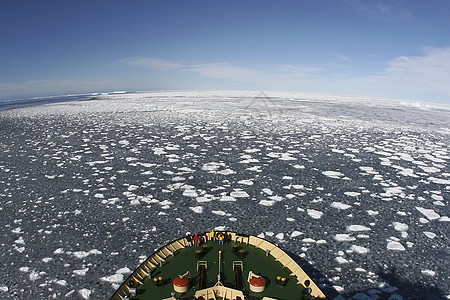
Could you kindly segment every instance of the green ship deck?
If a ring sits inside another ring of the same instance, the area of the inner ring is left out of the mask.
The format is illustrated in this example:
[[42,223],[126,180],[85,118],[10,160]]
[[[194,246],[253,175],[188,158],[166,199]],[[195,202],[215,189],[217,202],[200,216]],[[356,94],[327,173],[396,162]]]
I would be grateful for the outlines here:
[[[275,245],[263,239],[253,236],[242,235],[232,232],[225,232],[229,239],[222,246],[217,240],[211,240],[211,233],[202,234],[204,242],[197,245],[190,245],[190,241],[186,238],[179,239],[161,248],[140,265],[136,271],[126,280],[113,296],[112,300],[138,299],[142,300],[151,299],[216,299],[229,299],[233,300],[246,299],[275,299],[284,300],[326,298],[317,286],[293,259]],[[265,290],[261,292],[251,292],[248,280],[250,274],[257,274],[266,280]],[[174,291],[173,280],[189,271],[189,285],[187,291],[180,293]],[[200,270],[204,266],[204,286],[200,287]],[[240,270],[239,285],[236,279],[236,268]],[[285,278],[284,284],[278,279]]]

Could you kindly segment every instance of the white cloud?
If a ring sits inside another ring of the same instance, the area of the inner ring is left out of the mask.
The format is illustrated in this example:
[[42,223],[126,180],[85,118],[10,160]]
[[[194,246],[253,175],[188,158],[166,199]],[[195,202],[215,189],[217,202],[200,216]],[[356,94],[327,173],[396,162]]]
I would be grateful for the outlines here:
[[344,61],[349,61],[350,59],[349,57],[342,55],[337,54],[333,55],[340,59]]
[[358,0],[346,0],[345,2],[356,11],[356,12],[365,16],[380,17],[385,20],[388,21],[408,20],[413,18],[412,14],[408,6],[408,2],[399,1],[381,0],[376,1]]
[[206,77],[213,78],[225,79],[237,82],[263,83],[272,81],[290,79],[311,77],[316,72],[322,70],[322,68],[312,67],[303,67],[288,65],[267,65],[260,69],[244,66],[226,62],[217,63],[195,64],[184,64],[173,61],[150,57],[134,57],[122,59],[121,62],[130,66],[147,68],[159,71],[190,71]]
[[[383,71],[377,74],[370,74],[357,77],[351,77],[347,74],[333,75],[337,66],[321,66],[267,65],[250,66],[234,64],[229,62],[200,64],[186,64],[157,58],[145,57],[123,59],[121,62],[131,66],[149,68],[158,71],[175,71],[188,73],[192,72],[208,78],[228,80],[220,83],[222,87],[232,87],[231,83],[241,83],[250,89],[255,87],[275,90],[348,94],[378,97],[398,98],[436,102],[450,102],[450,88],[448,82],[450,82],[450,47],[446,48],[425,48],[423,56],[400,56],[385,62],[385,67]],[[349,57],[335,55],[341,59],[352,61]]]
[[186,66],[182,64],[177,62],[156,58],[148,57],[133,57],[129,58],[126,58],[121,60],[121,62],[130,66],[148,68],[161,71],[169,70],[178,69],[185,67]]
[[386,68],[382,73],[362,78],[358,82],[368,86],[373,86],[379,89],[386,89],[400,92],[406,95],[416,93],[423,95],[429,95],[450,101],[450,47],[445,48],[426,48],[423,56],[400,56],[386,62]]
[[245,67],[241,67],[230,63],[214,63],[212,64],[208,64],[194,65],[188,68],[187,70],[195,72],[203,76],[214,78],[218,78],[225,79],[242,82],[252,82],[264,80],[267,80],[268,74],[260,71],[254,70],[250,68]]

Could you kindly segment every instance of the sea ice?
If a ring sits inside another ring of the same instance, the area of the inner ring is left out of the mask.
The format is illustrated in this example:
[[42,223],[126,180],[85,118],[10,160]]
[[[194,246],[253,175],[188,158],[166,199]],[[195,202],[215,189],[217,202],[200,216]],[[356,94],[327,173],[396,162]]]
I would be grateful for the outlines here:
[[114,283],[119,283],[123,282],[124,278],[123,274],[117,273],[116,274],[108,276],[107,276],[100,278],[103,281]]
[[428,237],[428,238],[433,239],[437,236],[435,233],[427,231],[422,232]]
[[351,226],[347,226],[347,231],[352,231],[356,232],[365,231],[370,231],[371,229],[371,228],[361,225],[349,225]]
[[316,219],[320,219],[322,217],[323,213],[323,212],[317,210],[311,209],[307,209],[307,213],[311,218]]
[[334,237],[335,240],[341,242],[353,241],[357,239],[349,234],[336,234]]
[[440,218],[440,215],[436,213],[433,209],[427,209],[420,207],[416,207],[417,210],[430,220],[430,221],[435,220]]
[[425,275],[431,276],[435,276],[436,272],[432,270],[427,269],[425,270],[421,270],[421,273]]
[[398,251],[404,251],[406,250],[404,246],[399,242],[395,241],[389,241],[387,245],[387,249],[389,250]]
[[196,206],[194,207],[189,207],[189,209],[190,209],[194,212],[199,214],[203,213],[203,207],[201,206]]
[[403,223],[397,222],[393,222],[394,229],[398,231],[403,232],[407,231],[409,227],[408,226],[408,225]]
[[350,249],[359,254],[365,254],[369,252],[369,249],[361,246],[353,245],[352,245]]
[[82,289],[81,289],[78,291],[79,293],[83,299],[89,299],[90,296],[92,292],[91,290],[84,288]]
[[345,210],[351,208],[351,205],[346,204],[339,202],[332,202],[330,206],[333,208],[339,209],[341,210]]

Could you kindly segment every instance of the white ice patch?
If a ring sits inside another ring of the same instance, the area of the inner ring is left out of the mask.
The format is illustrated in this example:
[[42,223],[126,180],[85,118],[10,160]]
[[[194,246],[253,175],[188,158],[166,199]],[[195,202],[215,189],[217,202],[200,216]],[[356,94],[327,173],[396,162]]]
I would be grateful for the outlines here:
[[40,273],[37,272],[33,270],[29,275],[29,278],[32,282],[33,281],[37,280],[41,278]]
[[80,276],[85,276],[86,274],[89,270],[89,268],[83,268],[85,269],[75,270],[74,269],[73,273]]
[[203,213],[203,207],[201,206],[196,206],[194,207],[189,207],[189,209],[190,209],[194,212],[199,214]]
[[425,234],[428,238],[433,239],[437,236],[435,233],[427,231],[422,232],[424,233],[424,236]]
[[249,197],[248,193],[247,193],[244,191],[234,190],[236,191],[231,192],[230,195],[231,197],[240,198],[245,198]]
[[209,198],[201,196],[202,197],[196,197],[196,201],[199,203],[210,202],[212,201],[212,198]]
[[64,253],[64,249],[62,248],[57,248],[53,253],[57,255],[60,254]]
[[339,256],[334,259],[340,264],[344,264],[349,262],[348,260],[340,256]]
[[26,243],[25,242],[23,238],[24,237],[19,237],[19,239],[15,240],[14,243],[22,245]]
[[302,232],[298,231],[293,231],[290,236],[292,238],[298,237],[299,236],[303,234]]
[[116,273],[121,274],[128,274],[132,273],[132,269],[131,271],[128,267],[124,267],[122,268],[117,270]]
[[197,197],[198,195],[198,193],[194,190],[187,189],[183,191],[183,196],[188,197]]
[[403,251],[407,250],[405,248],[400,242],[396,241],[389,241],[387,245],[387,249],[389,250],[396,251]]
[[80,258],[84,258],[92,254],[96,255],[101,254],[102,254],[102,252],[96,249],[93,249],[87,252],[85,251],[79,251],[73,252],[73,255],[77,258],[82,259]]
[[420,168],[427,173],[436,173],[441,171],[441,170],[435,167],[419,166],[419,168]]
[[336,179],[341,179],[341,177],[346,176],[342,173],[337,171],[323,171],[322,174],[328,177]]
[[68,285],[67,284],[67,281],[65,280],[61,280],[55,279],[54,282],[59,285],[64,286]]
[[267,188],[263,188],[262,191],[268,195],[273,195],[273,191],[271,189]]
[[24,232],[22,230],[21,232],[21,227],[18,227],[10,231],[13,233],[20,234]]
[[347,231],[357,232],[364,231],[370,231],[371,229],[371,228],[361,225],[349,225],[351,226],[347,226]]
[[353,245],[351,246],[351,250],[352,250],[357,253],[360,254],[365,254],[369,252],[369,249],[361,246]]
[[226,212],[219,210],[213,210],[212,213],[220,216],[225,216],[227,215]]
[[345,195],[352,197],[356,197],[361,195],[361,193],[357,192],[344,192]]
[[409,228],[407,224],[402,223],[398,222],[394,222],[392,223],[393,225],[395,230],[402,232],[406,232],[408,229]]
[[221,166],[225,166],[224,165],[223,163],[209,162],[211,163],[207,163],[202,166],[202,170],[207,171],[214,171],[218,170]]
[[83,299],[89,299],[90,296],[92,292],[91,290],[84,288],[82,289],[81,289],[78,291],[79,293]]
[[425,275],[431,276],[435,276],[436,272],[432,270],[427,269],[425,270],[421,270],[421,273]]
[[334,237],[335,240],[341,242],[353,241],[357,239],[349,234],[336,234]]
[[119,283],[123,282],[124,278],[123,274],[119,273],[117,273],[116,274],[109,276],[107,276],[100,278],[103,282],[104,281],[112,283]]
[[435,220],[440,218],[440,215],[436,213],[433,209],[427,209],[420,207],[416,207],[417,210],[430,220]]
[[352,206],[350,205],[339,202],[332,202],[330,206],[333,208],[339,209],[341,210],[345,210],[350,208]]
[[369,214],[367,215],[374,216],[379,214],[379,212],[378,211],[370,210],[365,211]]
[[219,200],[219,201],[226,202],[236,202],[236,198],[235,198],[231,196],[223,195]]
[[322,217],[323,213],[323,212],[317,210],[311,209],[307,209],[307,213],[311,218],[316,219],[320,219]]
[[250,186],[254,184],[252,180],[241,180],[237,182],[239,183],[238,184],[246,185]]
[[277,238],[279,240],[283,240],[284,238],[284,233],[279,233],[274,237]]
[[273,206],[275,202],[276,201],[268,200],[260,200],[259,203],[260,205],[267,206]]
[[428,179],[434,183],[439,184],[448,185],[446,186],[450,185],[450,180],[442,179],[441,178],[429,177]]
[[225,170],[218,171],[217,174],[224,175],[228,175],[235,174],[236,172],[230,169],[223,169]]

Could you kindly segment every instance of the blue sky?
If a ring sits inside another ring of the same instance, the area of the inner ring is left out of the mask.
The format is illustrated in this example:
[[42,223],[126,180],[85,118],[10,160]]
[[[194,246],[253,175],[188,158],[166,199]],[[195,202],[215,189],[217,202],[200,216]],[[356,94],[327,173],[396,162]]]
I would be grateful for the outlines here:
[[55,0],[24,1],[4,0],[0,12],[0,99],[72,93],[120,90],[217,90],[286,91],[339,94],[408,99],[433,102],[450,103],[450,0],[419,1],[409,0],[384,0],[244,1],[194,1],[87,0],[75,1]]

